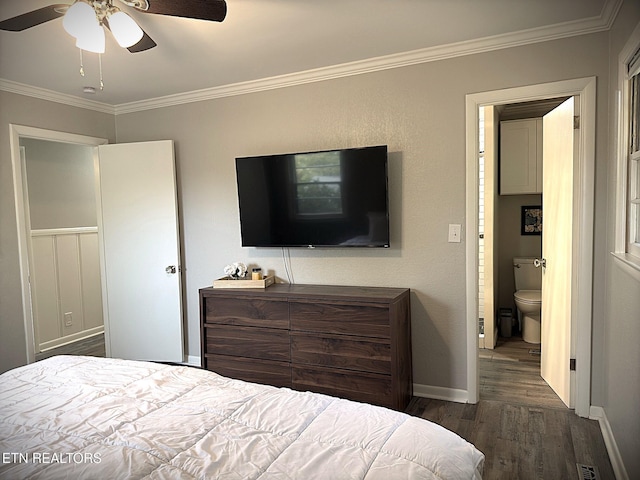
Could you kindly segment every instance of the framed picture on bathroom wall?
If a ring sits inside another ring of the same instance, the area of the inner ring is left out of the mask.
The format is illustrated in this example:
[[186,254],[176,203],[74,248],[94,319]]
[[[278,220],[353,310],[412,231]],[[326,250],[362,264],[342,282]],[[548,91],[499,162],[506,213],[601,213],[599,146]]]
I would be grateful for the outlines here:
[[521,206],[521,235],[541,235],[542,231],[542,208],[539,204],[535,206]]

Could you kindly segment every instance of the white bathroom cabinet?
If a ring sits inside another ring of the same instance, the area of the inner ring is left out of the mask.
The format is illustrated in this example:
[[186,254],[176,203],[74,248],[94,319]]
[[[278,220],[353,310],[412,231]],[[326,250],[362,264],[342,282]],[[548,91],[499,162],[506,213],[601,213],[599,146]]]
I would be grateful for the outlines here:
[[530,194],[542,193],[542,118],[537,118],[518,120],[502,121],[500,125],[501,132],[500,141],[500,194],[505,195]]

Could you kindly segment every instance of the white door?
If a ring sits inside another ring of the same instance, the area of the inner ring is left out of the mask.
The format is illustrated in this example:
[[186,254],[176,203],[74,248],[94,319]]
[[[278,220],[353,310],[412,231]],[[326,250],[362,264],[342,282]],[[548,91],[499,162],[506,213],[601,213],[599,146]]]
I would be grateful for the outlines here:
[[571,354],[572,261],[573,227],[573,176],[574,154],[574,99],[570,98],[543,117],[543,218],[542,249],[544,261],[542,281],[541,346],[541,375],[567,406],[572,407],[570,370],[569,365]]
[[183,339],[179,239],[173,141],[157,141],[128,144],[100,145],[98,160],[98,220],[101,243],[106,348],[108,356],[130,359],[183,362]]

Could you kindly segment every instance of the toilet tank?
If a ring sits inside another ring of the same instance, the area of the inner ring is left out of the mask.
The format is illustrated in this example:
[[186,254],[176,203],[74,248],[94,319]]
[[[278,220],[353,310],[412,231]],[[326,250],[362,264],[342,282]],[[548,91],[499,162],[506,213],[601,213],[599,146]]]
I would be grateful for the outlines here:
[[535,257],[518,257],[513,259],[514,274],[516,291],[521,290],[541,290],[542,286],[542,268],[536,267],[534,265]]

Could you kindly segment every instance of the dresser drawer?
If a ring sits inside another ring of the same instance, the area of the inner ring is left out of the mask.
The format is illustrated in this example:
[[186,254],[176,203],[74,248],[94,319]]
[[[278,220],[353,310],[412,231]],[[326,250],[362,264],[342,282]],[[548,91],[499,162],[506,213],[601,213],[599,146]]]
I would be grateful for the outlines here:
[[392,392],[392,380],[390,376],[362,373],[357,372],[319,367],[310,367],[292,366],[292,387],[297,390],[317,392],[361,402],[365,402],[392,408],[397,408],[394,404]]
[[257,298],[237,297],[216,297],[203,297],[203,322],[209,323],[244,326],[258,326],[283,329],[289,329],[289,307],[286,301],[265,300]]
[[205,359],[205,368],[224,376],[249,382],[265,384],[283,387],[291,388],[291,364],[283,362],[277,362],[219,355],[206,354]]
[[331,333],[383,338],[390,338],[389,309],[370,305],[310,303],[290,301],[290,315],[291,329],[305,331],[325,333]]
[[390,375],[391,371],[391,347],[388,340],[334,335],[327,335],[291,332],[291,356],[293,364],[325,366]]
[[223,325],[205,326],[206,338],[205,352],[220,355],[229,355],[252,358],[290,362],[290,341],[289,332],[284,330]]

